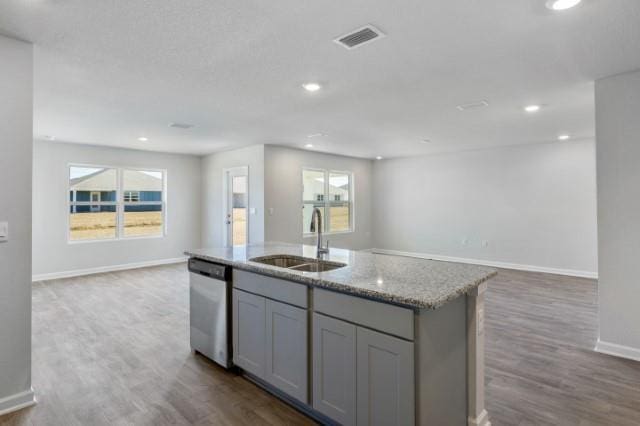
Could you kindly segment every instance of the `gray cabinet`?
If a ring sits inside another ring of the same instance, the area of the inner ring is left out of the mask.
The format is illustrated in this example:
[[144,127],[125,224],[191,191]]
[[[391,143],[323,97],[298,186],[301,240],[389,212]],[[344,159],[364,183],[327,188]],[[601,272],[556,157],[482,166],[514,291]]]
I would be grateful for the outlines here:
[[313,409],[344,425],[356,425],[356,325],[314,313],[313,322]]
[[308,400],[308,377],[307,310],[266,299],[266,359],[265,380],[282,391],[306,404]]
[[265,356],[266,334],[265,320],[266,310],[266,298],[234,289],[233,294],[233,353],[234,363],[245,370],[261,378],[265,377]]
[[357,327],[357,424],[362,425],[413,425],[415,417],[414,392],[415,387],[414,372],[414,343],[363,328]]

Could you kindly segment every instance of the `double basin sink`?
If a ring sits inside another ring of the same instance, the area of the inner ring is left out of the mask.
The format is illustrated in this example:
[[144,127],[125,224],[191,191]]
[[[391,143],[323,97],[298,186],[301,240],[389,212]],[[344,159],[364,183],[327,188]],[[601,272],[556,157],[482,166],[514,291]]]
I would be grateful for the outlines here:
[[249,261],[260,263],[290,270],[305,272],[324,272],[333,270],[347,266],[347,265],[343,263],[303,257],[291,255],[273,255],[257,257],[249,259]]

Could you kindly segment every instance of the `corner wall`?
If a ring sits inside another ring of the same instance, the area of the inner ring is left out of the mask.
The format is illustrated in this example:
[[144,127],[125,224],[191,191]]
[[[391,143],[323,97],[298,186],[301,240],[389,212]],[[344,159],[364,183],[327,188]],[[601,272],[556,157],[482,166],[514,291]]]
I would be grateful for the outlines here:
[[255,243],[264,241],[265,232],[264,225],[264,145],[255,145],[244,148],[212,154],[202,158],[202,181],[203,185],[202,194],[203,199],[202,208],[202,247],[225,247],[224,235],[223,190],[223,178],[225,169],[243,166],[248,166],[249,174],[249,209],[255,209],[255,214],[249,214],[249,243]]
[[33,404],[34,398],[31,388],[31,223],[32,202],[31,197],[32,188],[33,70],[32,45],[0,36],[0,116],[2,127],[0,134],[0,221],[9,222],[9,240],[0,244],[0,414]]
[[596,110],[598,198],[599,260],[600,279],[599,284],[599,320],[600,332],[597,350],[624,357],[640,360],[640,166],[640,71],[601,79],[596,82]]
[[[34,145],[34,156],[33,273],[35,279],[44,279],[137,266],[150,265],[181,260],[185,249],[200,246],[200,201],[201,189],[200,158],[195,156],[53,142],[37,141]],[[92,164],[121,167],[144,167],[167,170],[167,234],[161,238],[151,238],[108,240],[70,244],[67,240],[68,190],[68,163]]]
[[302,171],[304,167],[353,172],[354,232],[327,234],[324,241],[329,240],[331,246],[356,250],[371,248],[372,240],[371,220],[372,208],[372,161],[368,160],[276,146],[265,146],[265,208],[267,212],[265,216],[265,237],[267,241],[279,241],[293,243],[315,244],[315,237],[303,238],[302,213],[302,196],[303,190]]
[[597,275],[597,248],[595,146],[593,142],[570,141],[546,144],[506,147],[374,162],[373,176],[374,200],[374,248],[411,253],[448,260],[492,265],[511,268],[593,277]]

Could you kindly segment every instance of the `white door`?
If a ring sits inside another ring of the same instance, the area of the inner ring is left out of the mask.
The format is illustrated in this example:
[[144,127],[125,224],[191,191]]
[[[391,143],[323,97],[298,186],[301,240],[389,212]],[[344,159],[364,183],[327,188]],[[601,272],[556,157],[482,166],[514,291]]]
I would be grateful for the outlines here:
[[248,201],[249,197],[248,184],[248,167],[244,166],[224,170],[224,186],[225,190],[224,199],[224,224],[225,244],[228,246],[239,246],[248,244],[248,230],[249,212]]
[[264,378],[265,372],[265,360],[266,338],[265,318],[266,314],[266,298],[234,289],[233,292],[233,358],[236,365],[253,374],[260,378]]
[[314,409],[345,426],[351,426],[356,424],[356,325],[314,313],[313,318],[313,405]]
[[[101,193],[99,192],[91,192],[90,195],[90,200],[92,203],[100,203],[101,201]],[[93,205],[93,204],[90,207],[90,211],[93,212],[99,212],[100,210],[100,205],[98,204]]]
[[286,393],[304,403],[308,403],[308,365],[307,342],[307,310],[271,300],[266,300],[266,369],[265,380]]
[[414,425],[415,412],[414,397],[414,347],[413,343],[384,334],[359,327],[357,328],[357,424],[369,426]]

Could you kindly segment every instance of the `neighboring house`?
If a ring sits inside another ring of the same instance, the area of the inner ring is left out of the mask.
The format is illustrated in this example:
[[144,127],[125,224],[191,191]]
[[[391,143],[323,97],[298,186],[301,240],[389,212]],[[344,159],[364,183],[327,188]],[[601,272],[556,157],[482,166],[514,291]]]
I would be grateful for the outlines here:
[[329,201],[347,201],[349,192],[349,184],[348,182],[344,185],[340,187],[334,186],[331,187],[331,195],[329,200],[325,200],[324,195],[325,187],[324,180],[316,179],[312,179],[314,180],[307,181],[306,184],[311,186],[311,188],[305,188],[306,191],[311,191],[314,197],[310,200],[305,201],[316,201],[320,202]]
[[[97,172],[70,180],[70,202],[86,203],[88,204],[72,204],[70,208],[71,213],[102,212],[116,212],[116,204],[103,204],[116,202],[117,192],[114,188],[116,186],[117,178],[115,169],[104,169]],[[126,212],[147,211],[161,211],[162,205],[145,205],[144,202],[157,202],[162,201],[162,179],[143,172],[126,170],[123,198]]]

